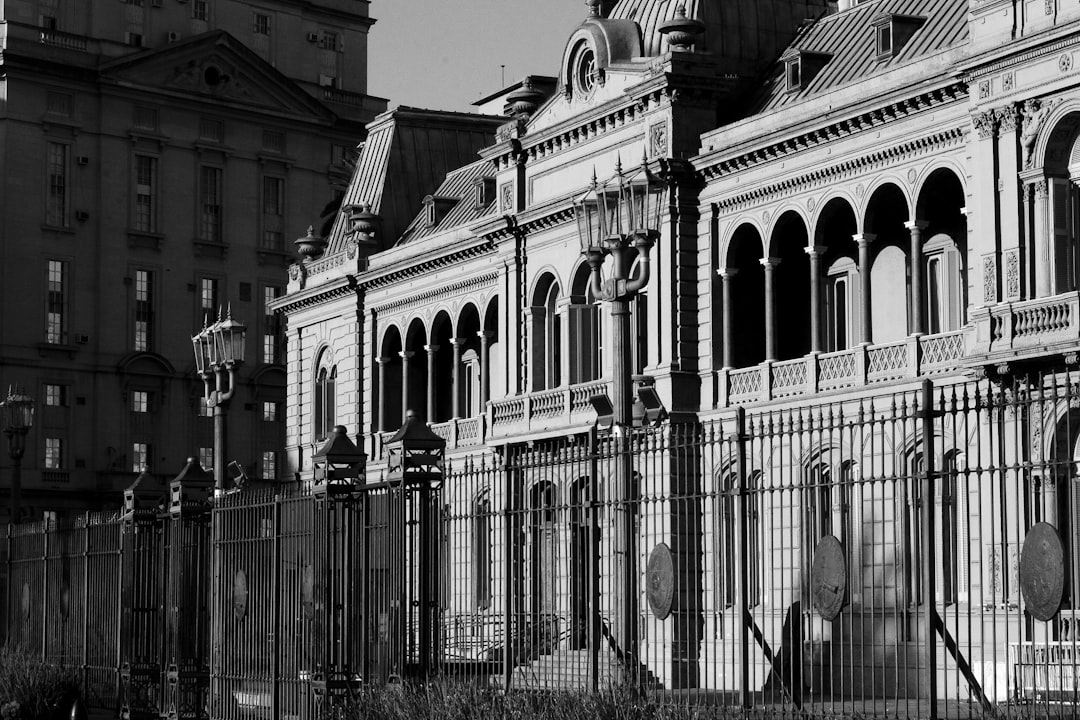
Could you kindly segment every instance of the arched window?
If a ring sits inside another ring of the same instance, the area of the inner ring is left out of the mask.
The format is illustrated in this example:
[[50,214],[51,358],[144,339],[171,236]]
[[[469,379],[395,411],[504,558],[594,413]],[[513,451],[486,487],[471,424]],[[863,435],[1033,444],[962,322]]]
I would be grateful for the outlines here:
[[321,366],[317,372],[314,389],[313,430],[315,440],[324,440],[336,423],[336,384],[337,370],[336,366],[331,367]]
[[854,294],[858,288],[857,267],[852,258],[840,257],[829,268],[826,275],[824,304],[825,312],[825,347],[828,352],[850,349],[855,343],[854,333],[857,326],[853,314],[855,306],[853,302]]
[[924,302],[926,317],[925,330],[931,334],[947,332],[958,330],[963,323],[964,305],[962,295],[962,257],[951,237],[940,233],[926,242],[923,249],[926,279],[924,290]]
[[541,281],[536,290],[531,311],[531,365],[529,369],[533,391],[552,389],[559,386],[562,382],[561,361],[562,330],[559,312],[560,287],[554,277],[547,275]]
[[[716,560],[714,571],[714,592],[718,609],[734,607],[738,603],[737,576],[740,560],[739,553],[741,545],[737,536],[738,524],[736,497],[737,478],[734,472],[727,471],[722,476],[714,498],[714,552]],[[747,566],[748,570],[747,587],[749,606],[756,606],[760,595],[761,516],[759,509],[761,505],[760,484],[760,471],[748,474],[744,495],[746,511],[745,517]]]

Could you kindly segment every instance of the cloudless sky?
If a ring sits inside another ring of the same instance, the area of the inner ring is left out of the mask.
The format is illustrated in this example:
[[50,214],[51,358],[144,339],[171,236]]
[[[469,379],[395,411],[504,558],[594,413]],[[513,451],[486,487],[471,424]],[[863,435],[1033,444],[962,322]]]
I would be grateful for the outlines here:
[[507,86],[528,74],[557,76],[564,46],[571,33],[589,12],[584,0],[372,0],[368,10],[376,22],[369,34],[369,94],[389,99],[391,108],[400,105],[433,109],[475,111],[471,103],[502,88],[502,72]]

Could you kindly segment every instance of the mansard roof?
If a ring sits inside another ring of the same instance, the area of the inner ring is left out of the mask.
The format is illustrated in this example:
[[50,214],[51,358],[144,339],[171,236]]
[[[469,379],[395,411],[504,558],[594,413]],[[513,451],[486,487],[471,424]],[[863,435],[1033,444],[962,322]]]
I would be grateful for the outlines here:
[[448,211],[437,216],[434,223],[430,222],[426,210],[417,215],[397,243],[399,246],[414,242],[448,229],[465,225],[479,218],[491,214],[495,206],[495,192],[482,192],[479,203],[477,196],[477,184],[487,181],[493,185],[495,172],[492,163],[486,160],[479,160],[450,173],[432,195],[442,201],[450,201],[454,204]]
[[[830,56],[811,78],[797,89],[789,89],[783,62],[775,64],[765,80],[755,102],[751,105],[750,114],[762,113],[796,104],[810,98],[878,76],[883,76],[896,69],[964,45],[968,39],[968,0],[869,0],[842,12],[822,17],[805,28],[780,59],[787,59],[800,52]],[[882,56],[878,51],[875,24],[882,16],[926,19],[894,54]],[[912,78],[906,74],[896,79],[900,83],[910,83]]]
[[[388,248],[396,242],[414,217],[425,196],[436,190],[451,170],[474,162],[480,149],[493,141],[496,129],[507,121],[504,117],[400,107],[380,115],[368,125],[368,133],[343,202],[343,206],[366,204],[379,219],[377,238],[381,249]],[[347,240],[346,218],[339,214],[328,239],[327,255],[343,251]]]

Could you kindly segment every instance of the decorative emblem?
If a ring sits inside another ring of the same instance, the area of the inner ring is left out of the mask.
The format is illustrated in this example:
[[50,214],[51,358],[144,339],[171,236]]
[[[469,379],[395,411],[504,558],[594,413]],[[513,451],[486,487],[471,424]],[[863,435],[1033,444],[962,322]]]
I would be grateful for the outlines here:
[[989,255],[983,258],[984,292],[984,302],[997,302],[996,283],[996,261],[993,255]]
[[863,184],[859,183],[856,187],[855,192],[858,197],[862,197],[865,192],[865,188]]
[[648,559],[646,579],[647,585],[647,599],[654,616],[659,620],[665,620],[671,613],[674,594],[674,571],[672,554],[669,547],[665,543],[660,543],[653,548]]
[[813,211],[816,206],[816,198],[810,197],[807,201],[807,207],[809,211]]
[[1005,259],[1005,273],[1006,299],[1014,299],[1019,297],[1020,291],[1020,272],[1019,249],[1011,249],[1006,252]]
[[824,620],[831,621],[838,616],[843,606],[847,584],[847,568],[842,545],[835,536],[829,535],[821,539],[816,547],[812,564],[810,581],[813,606]]
[[1065,73],[1069,72],[1072,68],[1073,62],[1071,54],[1065,53],[1060,56],[1059,61],[1059,68],[1060,72]]
[[770,211],[766,210],[762,212],[762,216],[763,222],[768,223],[770,219],[771,216]]
[[1040,522],[1032,527],[1025,538],[1021,555],[1019,572],[1020,588],[1028,610],[1032,616],[1041,621],[1048,621],[1057,615],[1061,605],[1064,587],[1064,548],[1057,529],[1048,523]]
[[1044,0],[1044,15],[1051,15],[1054,13],[1056,2],[1056,0]]
[[980,81],[979,86],[979,96],[980,100],[989,98],[991,95],[991,84],[989,79]]
[[1003,92],[1008,93],[1013,91],[1015,87],[1015,73],[1011,71],[1004,73],[1002,77],[1002,86]]
[[248,586],[245,572],[241,569],[236,571],[233,581],[232,601],[233,615],[236,620],[243,620],[246,614],[249,594]]
[[650,127],[649,134],[649,139],[650,155],[654,157],[666,157],[668,153],[667,127],[665,122],[659,122]]
[[908,169],[907,178],[910,183],[915,183],[917,176],[917,172],[914,168]]
[[346,243],[346,254],[348,259],[351,260],[355,258],[357,252],[358,246],[357,242],[351,237]]
[[500,212],[507,213],[513,212],[514,208],[513,197],[513,183],[506,183],[500,187]]

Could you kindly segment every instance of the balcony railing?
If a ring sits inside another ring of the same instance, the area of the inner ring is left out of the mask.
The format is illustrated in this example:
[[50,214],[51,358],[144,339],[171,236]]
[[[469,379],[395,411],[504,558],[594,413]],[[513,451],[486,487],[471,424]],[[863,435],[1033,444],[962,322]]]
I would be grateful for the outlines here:
[[1080,337],[1080,292],[1070,292],[1054,296],[1023,301],[1002,303],[993,306],[978,308],[972,313],[975,331],[971,354],[991,362],[1065,352],[1075,353],[1077,341]]
[[899,342],[863,346],[843,351],[811,355],[786,361],[767,361],[752,367],[721,370],[719,380],[721,390],[720,407],[809,395],[830,390],[867,385],[954,371],[965,355],[965,330],[930,336],[914,336]]

